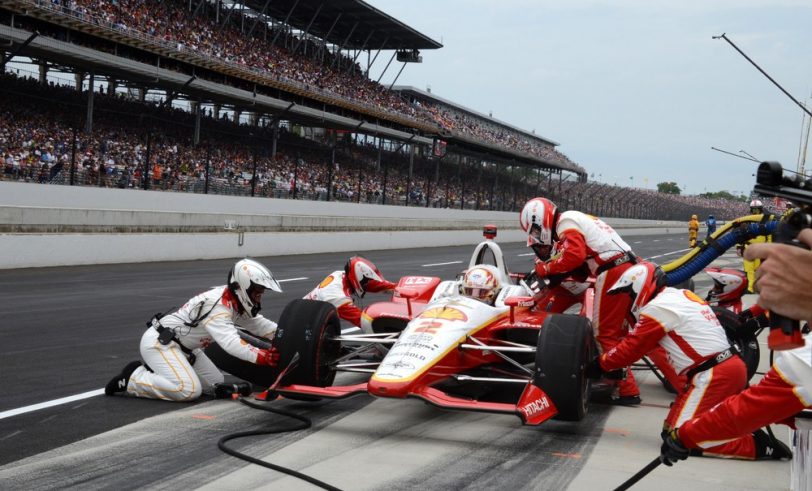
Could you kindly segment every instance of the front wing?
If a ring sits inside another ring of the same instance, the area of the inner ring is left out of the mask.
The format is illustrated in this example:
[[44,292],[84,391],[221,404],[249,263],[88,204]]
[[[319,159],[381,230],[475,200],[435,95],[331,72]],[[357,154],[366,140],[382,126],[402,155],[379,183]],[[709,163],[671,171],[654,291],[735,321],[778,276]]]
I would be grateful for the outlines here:
[[[538,425],[555,416],[558,412],[551,400],[540,387],[528,382],[517,404],[481,401],[453,396],[435,388],[426,386],[420,386],[408,394],[407,397],[417,398],[437,407],[445,409],[484,412],[517,415],[525,425]],[[290,385],[276,388],[276,392],[282,395],[302,395],[334,399],[341,399],[361,394],[368,393],[367,382],[345,386],[318,387],[303,385]]]

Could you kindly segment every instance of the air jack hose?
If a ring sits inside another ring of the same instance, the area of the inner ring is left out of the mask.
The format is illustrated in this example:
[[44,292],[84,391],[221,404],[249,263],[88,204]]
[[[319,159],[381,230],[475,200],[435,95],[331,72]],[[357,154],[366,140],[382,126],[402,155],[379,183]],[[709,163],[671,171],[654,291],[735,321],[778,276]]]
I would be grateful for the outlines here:
[[759,236],[772,234],[778,226],[779,220],[772,215],[757,214],[739,218],[727,223],[699,245],[681,258],[661,266],[666,274],[667,285],[677,285],[687,280],[706,267],[730,248],[738,244]]
[[227,441],[245,437],[278,434],[303,430],[312,427],[312,421],[308,418],[291,412],[256,404],[248,401],[242,398],[238,398],[240,402],[250,407],[295,419],[301,422],[301,423],[291,427],[278,429],[248,431],[235,433],[224,436],[218,442],[218,448],[228,454],[251,463],[265,467],[294,477],[303,480],[323,489],[330,491],[341,491],[340,489],[317,479],[297,471],[252,457],[232,449],[225,445]]

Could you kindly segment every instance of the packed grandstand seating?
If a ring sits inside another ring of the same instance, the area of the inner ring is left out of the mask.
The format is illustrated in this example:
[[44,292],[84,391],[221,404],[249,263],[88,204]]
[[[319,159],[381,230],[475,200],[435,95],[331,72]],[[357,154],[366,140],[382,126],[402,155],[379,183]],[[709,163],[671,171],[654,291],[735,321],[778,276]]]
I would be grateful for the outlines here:
[[[340,53],[335,54],[306,37],[301,45],[298,38],[285,31],[281,32],[276,44],[270,44],[277,32],[271,29],[245,29],[245,24],[253,25],[253,19],[243,22],[239,14],[231,16],[228,25],[218,29],[214,12],[203,9],[195,15],[187,9],[189,3],[181,0],[121,0],[114,2],[103,0],[51,0],[54,9],[96,24],[109,26],[117,30],[144,36],[226,62],[264,72],[276,78],[301,84],[308,90],[324,92],[420,121],[439,125],[444,131],[465,136],[495,145],[528,153],[552,163],[582,169],[554,147],[502,125],[426,101],[419,103],[408,103],[396,93],[369,79],[364,71],[354,60]],[[291,52],[291,47],[296,47],[296,53]]]
[[[381,204],[385,187],[387,204],[407,204],[415,206],[458,207],[477,209],[515,210],[528,198],[540,193],[557,201],[562,208],[573,208],[603,216],[682,219],[691,214],[714,213],[723,220],[743,215],[747,212],[746,203],[667,194],[590,182],[562,181],[557,175],[543,180],[495,174],[491,165],[480,173],[472,168],[460,170],[457,165],[440,165],[439,183],[435,178],[436,161],[421,157],[414,160],[413,179],[408,183],[408,155],[384,151],[383,166],[377,166],[377,148],[346,141],[338,146],[336,165],[330,173],[330,149],[322,143],[283,132],[276,156],[270,157],[268,129],[203,118],[201,146],[192,145],[194,118],[186,111],[146,104],[117,95],[96,94],[93,132],[89,135],[83,132],[86,98],[72,87],[42,86],[37,80],[7,75],[0,77],[0,152],[4,162],[1,179],[66,184],[70,182],[71,160],[75,161],[74,182],[78,184],[138,189],[143,184],[146,160],[149,153],[149,185],[151,189],[249,195],[253,185],[255,195],[282,198],[325,199],[340,200]],[[71,144],[74,126],[78,128],[75,155]],[[257,180],[253,180],[255,160]]]

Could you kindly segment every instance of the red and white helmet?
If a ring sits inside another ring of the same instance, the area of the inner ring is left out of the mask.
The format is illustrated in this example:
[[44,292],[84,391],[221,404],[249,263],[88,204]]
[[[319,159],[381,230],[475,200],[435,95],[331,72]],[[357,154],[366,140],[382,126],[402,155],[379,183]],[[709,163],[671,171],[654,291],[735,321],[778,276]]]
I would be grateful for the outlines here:
[[495,266],[489,265],[478,265],[466,271],[463,277],[461,287],[461,293],[465,296],[489,303],[492,303],[501,290],[502,285],[499,279],[499,271]]
[[350,285],[353,294],[360,297],[364,296],[369,281],[382,282],[386,281],[376,266],[371,261],[359,256],[352,256],[345,265],[345,273]]
[[665,277],[662,271],[659,267],[652,263],[644,261],[631,267],[625,271],[614,285],[608,290],[608,294],[617,294],[628,293],[632,299],[631,312],[635,319],[639,321],[639,315],[641,308],[649,302],[665,285]]
[[274,278],[271,272],[263,265],[256,261],[247,258],[239,261],[230,270],[228,278],[228,288],[237,298],[243,308],[251,317],[255,317],[261,309],[261,296],[267,288],[277,292],[282,292],[280,285]]
[[[525,204],[520,214],[520,226],[528,235],[527,242],[527,246],[532,248],[541,259],[546,260],[549,256],[549,249],[553,243],[553,237],[557,219],[557,207],[553,202],[545,198],[536,197],[530,200]],[[540,253],[539,246],[544,246],[544,253]],[[546,254],[547,257],[541,257]]]
[[757,199],[754,199],[750,201],[749,205],[751,213],[763,213],[764,206],[762,201]]
[[717,302],[721,303],[734,302],[740,299],[744,294],[748,285],[746,274],[742,271],[731,269],[724,269],[716,267],[711,267],[704,270],[713,279],[714,285],[712,289],[708,292],[707,300],[710,302]]

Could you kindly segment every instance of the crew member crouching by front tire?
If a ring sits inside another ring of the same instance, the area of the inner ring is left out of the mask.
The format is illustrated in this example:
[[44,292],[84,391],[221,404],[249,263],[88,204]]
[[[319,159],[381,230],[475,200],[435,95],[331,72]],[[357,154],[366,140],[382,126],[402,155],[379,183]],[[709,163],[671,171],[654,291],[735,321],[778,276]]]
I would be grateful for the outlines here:
[[275,366],[279,356],[275,348],[261,349],[251,345],[241,339],[237,327],[242,328],[257,336],[272,340],[277,330],[276,323],[258,314],[261,307],[261,297],[265,290],[282,291],[272,274],[264,265],[249,259],[242,259],[230,269],[227,285],[216,287],[194,297],[174,313],[153,318],[141,340],[140,350],[144,363],[137,361],[131,362],[105,386],[105,394],[125,393],[130,396],[175,401],[193,401],[205,393],[215,394],[229,392],[221,390],[225,377],[202,350],[215,341],[230,355],[258,365]]

